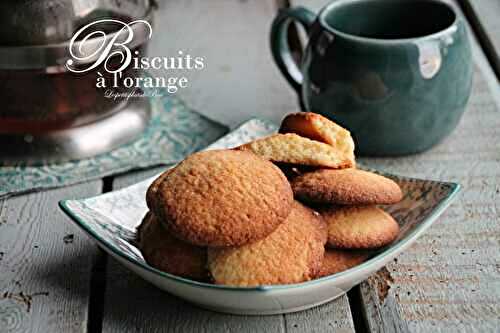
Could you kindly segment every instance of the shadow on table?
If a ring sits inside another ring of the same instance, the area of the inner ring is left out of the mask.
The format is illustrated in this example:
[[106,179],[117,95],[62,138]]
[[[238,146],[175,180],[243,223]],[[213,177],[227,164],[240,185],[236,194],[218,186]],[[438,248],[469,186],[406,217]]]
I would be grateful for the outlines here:
[[117,331],[145,331],[150,332],[161,331],[198,332],[231,331],[240,332],[251,331],[282,332],[283,322],[283,316],[279,315],[273,316],[240,316],[223,314],[199,308],[188,303],[155,287],[139,277],[132,274],[113,259],[108,259],[107,283],[105,295],[103,319],[103,332]]

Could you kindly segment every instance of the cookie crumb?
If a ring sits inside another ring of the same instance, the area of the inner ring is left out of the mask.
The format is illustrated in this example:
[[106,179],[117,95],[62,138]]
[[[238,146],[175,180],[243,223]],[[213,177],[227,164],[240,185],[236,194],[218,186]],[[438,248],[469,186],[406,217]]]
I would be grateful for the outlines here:
[[369,277],[368,281],[376,288],[378,294],[379,302],[382,305],[388,295],[391,285],[394,281],[390,273],[385,266],[377,272],[377,273],[370,277]]
[[73,243],[74,239],[74,234],[69,234],[65,236],[64,236],[63,240],[65,244],[69,244]]

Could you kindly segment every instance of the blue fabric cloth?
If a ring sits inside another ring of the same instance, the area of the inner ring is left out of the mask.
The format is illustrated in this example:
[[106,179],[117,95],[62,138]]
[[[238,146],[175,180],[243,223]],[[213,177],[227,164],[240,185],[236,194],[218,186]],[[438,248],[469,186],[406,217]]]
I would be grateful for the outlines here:
[[36,166],[0,166],[0,198],[16,194],[32,191],[58,187],[84,182],[136,169],[145,168],[158,165],[175,163],[194,151],[200,150],[227,133],[228,128],[205,117],[190,109],[180,100],[176,97],[167,94],[162,97],[151,98],[153,106],[151,121],[142,136],[132,143],[120,147],[110,152],[92,158],[55,164],[51,164]]

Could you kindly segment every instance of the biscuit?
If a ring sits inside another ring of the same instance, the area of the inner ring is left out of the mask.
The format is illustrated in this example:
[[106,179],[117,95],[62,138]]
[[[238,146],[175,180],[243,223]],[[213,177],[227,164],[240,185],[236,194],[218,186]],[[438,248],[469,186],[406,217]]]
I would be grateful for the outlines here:
[[399,233],[399,225],[390,215],[381,209],[375,206],[344,206],[323,210],[320,212],[328,227],[328,236],[327,247],[343,249],[375,249],[389,244],[395,240]]
[[313,166],[329,168],[345,168],[351,166],[350,162],[344,158],[343,154],[333,147],[325,143],[312,140],[292,133],[286,134],[275,134],[264,138],[258,139],[238,147],[235,149],[251,151],[260,156],[273,162],[277,162],[301,165]]
[[350,168],[339,170],[326,170],[326,169],[305,173],[296,177],[291,180],[292,187],[295,195],[299,200],[310,202],[334,204],[350,204],[354,205],[369,204],[393,204],[398,202],[402,199],[403,195],[399,185],[390,179],[373,173],[357,169]]
[[313,140],[326,143],[334,147],[344,160],[348,162],[347,167],[355,167],[355,159],[354,152],[355,146],[352,138],[350,132],[327,118],[319,114],[308,112],[300,112],[287,115],[283,120],[278,133],[294,133]]
[[155,199],[156,194],[159,190],[159,187],[162,183],[169,175],[171,173],[172,173],[175,168],[175,167],[166,170],[155,179],[150,185],[146,193],[146,202],[153,202]]
[[194,246],[185,242],[178,240],[165,230],[154,215],[148,212],[138,229],[138,240],[139,248],[144,258],[148,264],[162,271],[183,277],[198,280],[207,280],[209,276],[207,268],[207,251],[205,247]]
[[324,253],[324,243],[326,239],[326,226],[321,217],[310,209],[295,201],[291,213],[284,223],[265,239],[238,247],[226,248],[208,248],[208,266],[215,283],[236,286],[252,286],[297,283],[313,279],[319,271]]
[[241,245],[261,239],[273,232],[286,218],[291,211],[293,200],[293,193],[287,179],[278,167],[250,152],[227,150],[213,150],[193,154],[179,164],[166,176],[162,176],[150,186],[146,198],[148,206],[174,236],[197,246],[230,246]]
[[348,269],[358,265],[365,261],[369,256],[369,252],[365,251],[347,251],[341,250],[327,249],[325,252],[323,261],[322,262],[321,268],[316,277],[318,278],[334,274]]

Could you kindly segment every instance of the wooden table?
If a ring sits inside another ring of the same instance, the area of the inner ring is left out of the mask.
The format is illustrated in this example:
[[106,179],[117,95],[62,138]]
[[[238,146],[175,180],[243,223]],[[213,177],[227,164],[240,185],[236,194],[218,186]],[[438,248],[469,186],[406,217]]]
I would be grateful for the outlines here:
[[[123,187],[159,171],[158,169],[124,175],[53,190],[19,196],[0,201],[0,332],[201,332],[231,331],[236,332],[375,331],[430,331],[498,331],[500,326],[500,97],[498,80],[500,45],[500,8],[498,0],[463,0],[460,4],[472,25],[475,67],[475,84],[467,111],[457,130],[440,145],[421,155],[388,159],[363,159],[365,164],[388,171],[411,176],[456,181],[465,187],[460,197],[430,230],[395,261],[344,296],[328,304],[301,313],[262,317],[247,317],[219,314],[197,308],[160,291],[132,274],[97,249],[94,243],[72,225],[56,205],[60,199],[91,196]],[[302,4],[315,9],[319,9],[326,0],[254,1],[213,0],[209,1],[170,0],[160,4],[151,54],[164,56],[181,50],[205,57],[207,68],[203,71],[188,74],[192,85],[180,94],[188,104],[210,117],[231,126],[256,115],[278,121],[286,113],[297,110],[297,99],[272,62],[268,45],[268,32],[271,21],[279,6]]]

